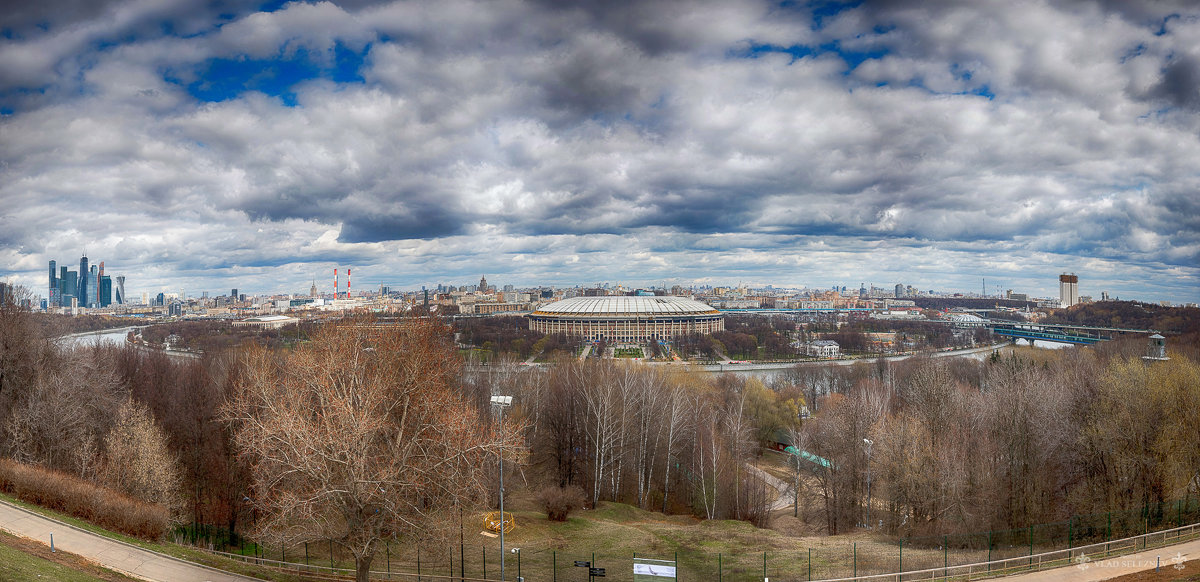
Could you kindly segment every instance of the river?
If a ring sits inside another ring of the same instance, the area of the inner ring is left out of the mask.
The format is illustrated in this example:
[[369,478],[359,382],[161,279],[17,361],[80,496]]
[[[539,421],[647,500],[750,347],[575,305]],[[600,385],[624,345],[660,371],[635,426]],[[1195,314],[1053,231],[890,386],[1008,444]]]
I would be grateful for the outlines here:
[[146,326],[130,326],[125,328],[112,329],[90,332],[84,332],[62,336],[55,340],[58,344],[66,347],[70,346],[91,345],[98,342],[103,343],[111,342],[119,345],[124,343],[127,335],[129,331],[141,329]]

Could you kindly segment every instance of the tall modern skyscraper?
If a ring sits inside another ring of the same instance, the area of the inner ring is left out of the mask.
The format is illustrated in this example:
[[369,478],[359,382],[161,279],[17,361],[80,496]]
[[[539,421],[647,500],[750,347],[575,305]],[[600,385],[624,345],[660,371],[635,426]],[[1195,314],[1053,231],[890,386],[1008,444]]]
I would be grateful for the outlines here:
[[1078,282],[1078,278],[1076,274],[1060,274],[1060,307],[1067,308],[1079,303]]
[[48,307],[58,306],[59,298],[59,287],[57,274],[56,261],[54,260],[49,260],[49,284]]
[[98,280],[99,299],[97,305],[102,308],[107,307],[112,303],[112,295],[113,287],[111,277],[107,275],[101,275]]
[[96,265],[92,265],[87,275],[87,297],[85,302],[87,307],[98,307],[99,303],[99,297],[98,270]]
[[64,266],[60,268],[60,281],[61,285],[60,304],[63,308],[72,306],[71,300],[78,297],[78,274]]
[[82,307],[87,305],[88,299],[88,273],[89,275],[88,259],[85,254],[80,261],[80,266],[78,274],[77,289],[76,297],[78,298],[78,305]]
[[115,303],[119,305],[124,305],[127,301],[124,287],[125,281],[125,276],[121,275],[114,278],[116,279],[114,291],[115,293]]

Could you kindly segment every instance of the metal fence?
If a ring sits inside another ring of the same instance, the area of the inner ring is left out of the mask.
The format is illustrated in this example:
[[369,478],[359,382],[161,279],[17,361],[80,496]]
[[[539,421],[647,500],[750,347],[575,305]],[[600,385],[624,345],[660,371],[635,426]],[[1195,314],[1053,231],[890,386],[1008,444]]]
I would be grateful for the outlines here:
[[[1076,516],[1064,521],[1008,530],[897,539],[877,538],[849,541],[844,537],[808,538],[809,545],[783,549],[772,539],[773,549],[733,554],[701,552],[679,543],[680,551],[665,555],[648,552],[640,557],[676,560],[679,580],[749,582],[754,581],[885,580],[972,579],[1061,566],[1076,560],[1092,560],[1177,543],[1200,537],[1200,498],[1144,506],[1138,509]],[[382,580],[500,580],[500,553],[494,542],[433,547],[393,542],[385,544],[371,565],[375,577]],[[200,546],[225,556],[270,567],[314,574],[353,576],[353,558],[332,542],[309,543],[285,548],[264,547],[217,530],[184,528],[176,533],[177,540],[197,541]],[[529,581],[589,581],[588,569],[574,566],[577,561],[606,570],[605,580],[633,580],[633,556],[600,555],[586,550],[525,547],[513,552],[505,554],[506,580],[516,580],[519,575]]]

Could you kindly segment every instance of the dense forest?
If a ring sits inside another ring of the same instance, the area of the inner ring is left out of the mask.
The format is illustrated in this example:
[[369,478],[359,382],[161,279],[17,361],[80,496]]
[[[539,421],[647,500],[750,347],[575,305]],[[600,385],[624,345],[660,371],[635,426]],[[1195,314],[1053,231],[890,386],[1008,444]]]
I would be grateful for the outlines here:
[[[1193,423],[1200,414],[1200,352],[1195,335],[1169,336],[1170,361],[1145,362],[1145,338],[1124,338],[1091,347],[1048,351],[1022,347],[981,361],[967,358],[913,358],[902,362],[866,361],[851,366],[799,364],[762,382],[752,377],[698,373],[684,367],[574,358],[543,368],[499,361],[485,369],[463,370],[455,350],[437,353],[445,396],[474,410],[470,422],[489,435],[490,394],[512,394],[515,404],[506,415],[522,437],[515,486],[539,490],[580,489],[589,504],[616,500],[656,510],[769,524],[771,491],[746,468],[771,444],[786,441],[829,461],[824,468],[804,467],[805,519],[833,534],[849,531],[866,508],[866,475],[872,473],[872,512],[887,532],[906,535],[1020,527],[1076,514],[1133,507],[1200,494],[1200,435]],[[6,307],[0,317],[0,456],[69,473],[170,508],[174,521],[203,523],[248,533],[251,507],[244,501],[254,489],[250,459],[236,444],[227,406],[251,385],[271,385],[268,375],[294,370],[309,348],[275,349],[271,340],[209,350],[200,359],[179,360],[125,346],[58,347],[41,336],[37,315]],[[360,362],[381,362],[370,335],[360,337],[368,348],[346,361],[335,349],[304,365],[351,375]],[[765,345],[778,326],[736,321],[733,332]],[[396,373],[417,365],[396,361]],[[144,474],[128,474],[127,467],[146,467]]]
[[1054,311],[1044,320],[1049,323],[1075,324],[1100,327],[1110,327],[1136,329],[1152,329],[1164,333],[1187,334],[1200,334],[1200,308],[1192,307],[1166,307],[1158,305],[1133,301],[1106,301],[1092,303],[1078,304],[1067,309]]

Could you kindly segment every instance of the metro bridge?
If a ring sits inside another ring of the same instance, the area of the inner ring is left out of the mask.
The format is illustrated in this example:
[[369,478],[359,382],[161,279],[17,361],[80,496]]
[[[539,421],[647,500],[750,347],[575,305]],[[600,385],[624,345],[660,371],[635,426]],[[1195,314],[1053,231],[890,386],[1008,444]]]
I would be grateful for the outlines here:
[[1003,322],[996,320],[988,320],[984,325],[991,327],[995,334],[1015,339],[1040,340],[1081,345],[1092,345],[1098,342],[1112,340],[1115,333],[1136,333],[1151,334],[1157,332],[1150,330],[1084,326],[1080,325]]

